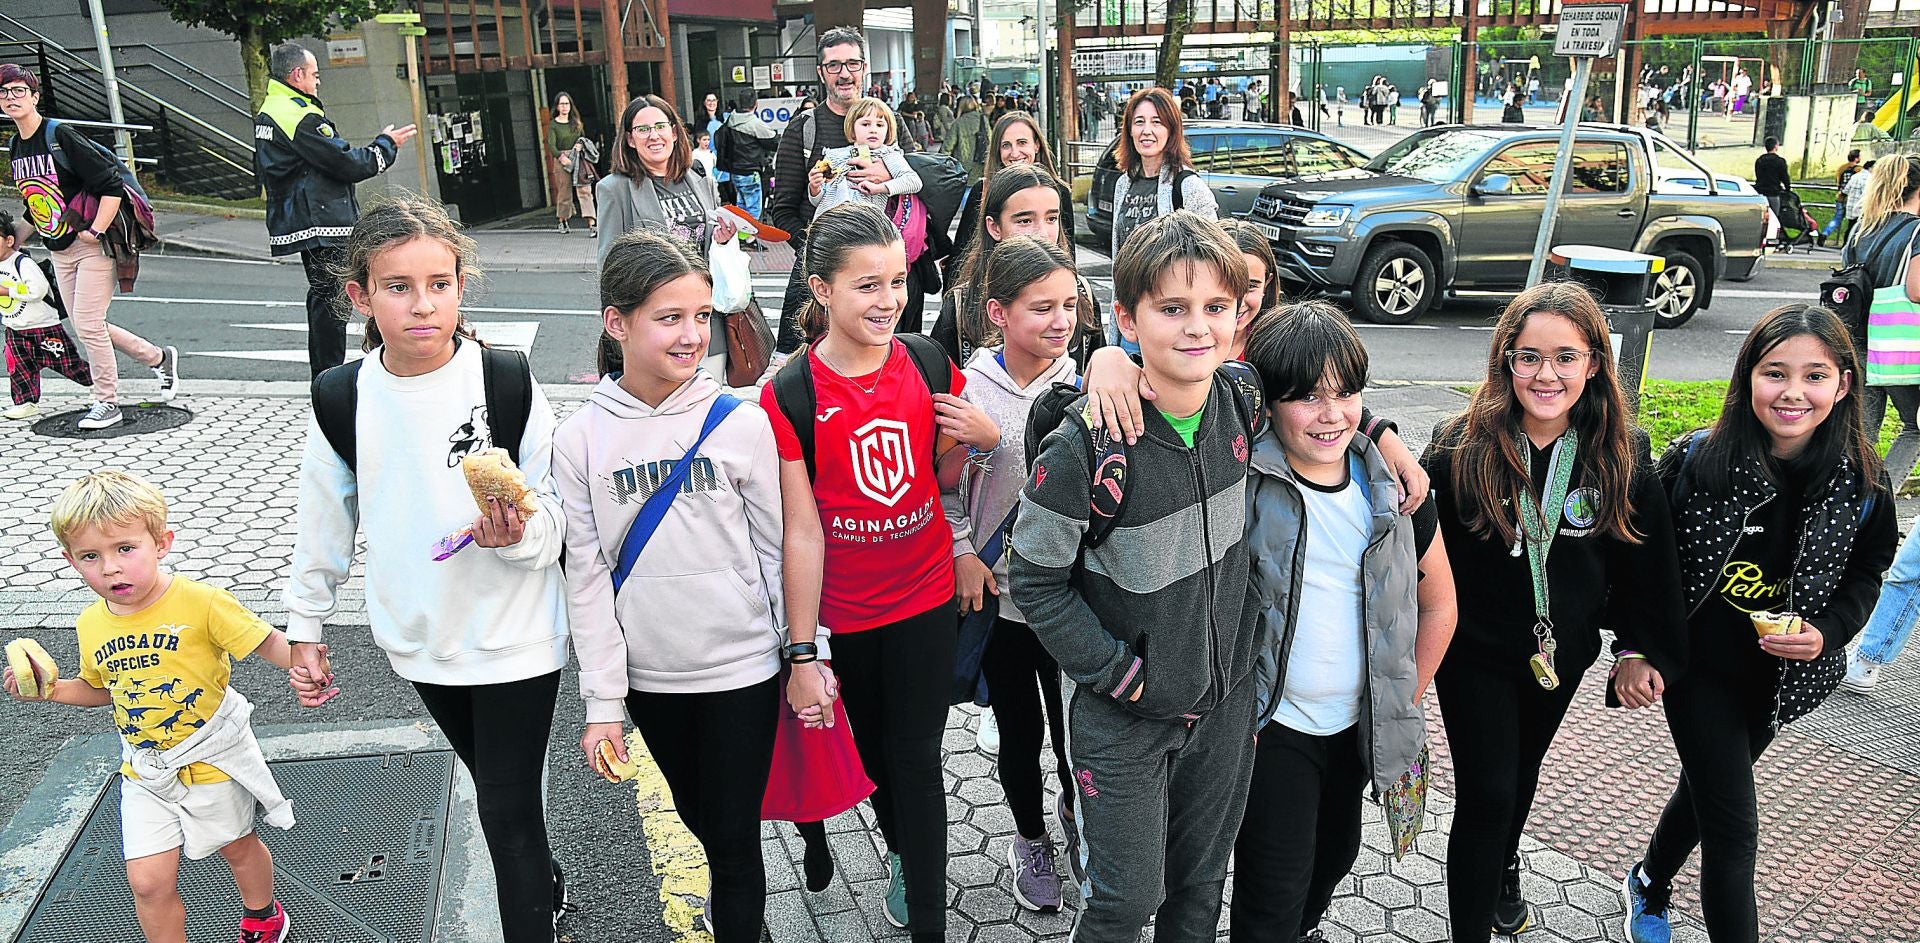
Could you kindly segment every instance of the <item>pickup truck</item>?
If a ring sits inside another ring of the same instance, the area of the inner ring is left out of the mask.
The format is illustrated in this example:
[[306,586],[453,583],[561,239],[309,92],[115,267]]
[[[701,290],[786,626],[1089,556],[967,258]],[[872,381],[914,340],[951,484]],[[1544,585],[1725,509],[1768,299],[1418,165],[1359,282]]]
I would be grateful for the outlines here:
[[[1559,129],[1504,125],[1444,125],[1422,130],[1392,146],[1362,168],[1316,175],[1265,187],[1246,218],[1267,236],[1277,252],[1279,275],[1290,290],[1350,291],[1357,314],[1373,323],[1404,324],[1417,320],[1444,296],[1507,295],[1525,286],[1558,148]],[[1646,129],[1610,124],[1581,124],[1576,132],[1570,188],[1563,193],[1553,242],[1591,244],[1663,256],[1666,268],[1655,277],[1650,299],[1660,327],[1678,327],[1711,302],[1716,280],[1750,278],[1763,263],[1769,212],[1764,197],[1736,189],[1670,183],[1675,177],[1719,181],[1672,140]]]

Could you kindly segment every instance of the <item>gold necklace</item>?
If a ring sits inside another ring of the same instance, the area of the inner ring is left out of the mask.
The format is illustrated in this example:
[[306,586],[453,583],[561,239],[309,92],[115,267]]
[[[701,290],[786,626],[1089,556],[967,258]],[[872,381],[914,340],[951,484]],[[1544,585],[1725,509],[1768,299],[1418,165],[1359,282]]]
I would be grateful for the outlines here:
[[847,371],[841,368],[826,356],[821,348],[815,347],[814,352],[831,370],[861,391],[869,395],[875,395],[886,365],[890,360],[892,351],[890,344],[886,360],[874,374],[874,383],[872,387],[861,386]]

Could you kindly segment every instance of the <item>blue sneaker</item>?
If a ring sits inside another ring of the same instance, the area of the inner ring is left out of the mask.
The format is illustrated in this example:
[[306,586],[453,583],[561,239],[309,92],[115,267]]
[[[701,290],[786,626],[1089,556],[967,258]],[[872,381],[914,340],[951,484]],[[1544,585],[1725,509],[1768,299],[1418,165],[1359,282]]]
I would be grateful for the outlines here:
[[1624,879],[1624,890],[1627,906],[1627,913],[1624,920],[1627,937],[1634,943],[1671,943],[1671,927],[1668,913],[1670,889],[1655,889],[1644,880],[1644,869],[1636,863]]
[[904,878],[900,856],[896,853],[889,852],[888,857],[890,880],[885,902],[884,915],[887,921],[894,927],[904,929],[908,924],[908,911]]

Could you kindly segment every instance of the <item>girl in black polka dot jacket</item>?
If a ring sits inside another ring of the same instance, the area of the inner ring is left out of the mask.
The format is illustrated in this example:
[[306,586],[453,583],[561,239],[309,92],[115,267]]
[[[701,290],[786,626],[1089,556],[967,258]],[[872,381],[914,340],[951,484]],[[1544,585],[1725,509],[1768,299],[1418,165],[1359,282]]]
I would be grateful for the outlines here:
[[[1857,393],[1863,374],[1840,318],[1819,306],[1796,304],[1772,310],[1750,333],[1738,356],[1722,415],[1712,427],[1684,436],[1669,448],[1657,466],[1672,508],[1689,615],[1690,650],[1685,677],[1666,679],[1665,709],[1684,773],[1650,839],[1642,863],[1626,875],[1629,937],[1638,943],[1666,943],[1670,884],[1697,844],[1701,847],[1702,914],[1714,943],[1753,943],[1757,938],[1754,880],[1757,828],[1755,763],[1781,727],[1816,708],[1845,674],[1844,647],[1866,622],[1895,549],[1897,530],[1889,484],[1860,418]],[[1647,672],[1644,662],[1621,661],[1620,674]]]

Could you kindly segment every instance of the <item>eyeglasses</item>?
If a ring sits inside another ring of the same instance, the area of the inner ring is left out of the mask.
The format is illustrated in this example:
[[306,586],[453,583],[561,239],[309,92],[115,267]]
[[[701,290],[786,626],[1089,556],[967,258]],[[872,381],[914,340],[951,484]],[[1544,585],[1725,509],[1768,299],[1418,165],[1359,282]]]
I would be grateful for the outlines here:
[[635,125],[630,128],[630,132],[643,136],[654,134],[665,134],[672,126],[672,122],[659,122],[653,124]]
[[13,85],[0,88],[0,98],[11,99],[17,99],[28,98],[34,93],[33,89],[25,85]]
[[852,60],[826,62],[821,64],[820,68],[823,73],[830,75],[837,75],[847,72],[858,73],[865,70],[866,61],[862,59],[850,59]]
[[1506,351],[1504,355],[1510,372],[1518,378],[1527,379],[1537,376],[1550,358],[1553,364],[1552,372],[1556,378],[1569,378],[1583,372],[1595,352],[1591,350],[1561,350],[1548,358],[1533,350],[1521,349]]

